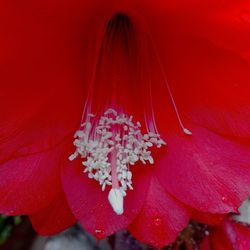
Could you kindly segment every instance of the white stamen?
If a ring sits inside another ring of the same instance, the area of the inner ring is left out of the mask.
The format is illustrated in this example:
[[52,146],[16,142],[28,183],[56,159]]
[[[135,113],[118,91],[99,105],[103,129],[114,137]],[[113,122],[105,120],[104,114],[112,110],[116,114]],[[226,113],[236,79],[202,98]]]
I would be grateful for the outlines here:
[[67,158],[71,161],[72,161],[77,158],[78,154],[76,151],[75,153],[74,153]]
[[[127,116],[124,114],[118,114],[114,109],[108,109],[104,114],[98,118],[93,115],[87,115],[87,120],[81,128],[75,133],[74,137],[75,139],[73,143],[77,149],[68,159],[72,161],[79,156],[84,159],[82,162],[84,168],[83,172],[87,174],[89,178],[96,180],[100,185],[102,190],[112,185],[112,190],[110,191],[109,200],[112,207],[117,214],[121,214],[122,209],[120,207],[123,201],[119,195],[125,196],[128,189],[133,190],[132,183],[132,174],[130,167],[134,166],[137,161],[141,161],[144,164],[154,164],[154,160],[150,151],[153,146],[159,148],[166,144],[161,138],[159,134],[154,133],[150,131],[146,134],[142,134],[140,127],[142,125],[138,122],[133,123],[133,116]],[[90,120],[95,118],[95,123]]]
[[124,209],[123,208],[123,193],[119,190],[121,189],[114,189],[112,188],[109,193],[108,198],[109,201],[113,209],[116,213],[116,214],[120,215],[123,214]]
[[161,70],[164,80],[166,86],[172,103],[177,119],[180,126],[184,133],[188,135],[192,135],[192,132],[185,127],[183,123],[180,115],[173,95],[168,81],[167,78],[164,68],[161,62],[159,54],[155,45],[152,38],[152,35],[149,33],[151,41],[152,42],[154,51],[156,55],[157,60]]
[[112,115],[117,116],[117,112],[113,109],[109,108],[107,111],[106,110],[104,114],[105,116],[109,114],[114,114]]
[[183,132],[188,135],[192,135],[192,132],[186,128],[183,128]]

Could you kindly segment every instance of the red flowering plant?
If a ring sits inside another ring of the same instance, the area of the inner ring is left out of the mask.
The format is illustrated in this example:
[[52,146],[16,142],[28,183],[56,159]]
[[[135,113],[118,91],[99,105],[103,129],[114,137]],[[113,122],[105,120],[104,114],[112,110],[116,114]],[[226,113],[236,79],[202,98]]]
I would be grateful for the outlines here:
[[0,154],[1,165],[0,170],[0,212],[11,215],[28,214],[37,232],[44,235],[54,234],[79,221],[85,229],[100,239],[127,227],[136,238],[152,245],[161,246],[173,241],[191,217],[203,220],[236,211],[242,200],[246,198],[250,185],[250,153],[249,149],[250,129],[250,72],[249,68],[250,20],[250,5],[248,1],[173,1],[149,0],[99,1],[59,0],[13,1],[2,0],[0,4],[1,35],[0,44],[1,95]]

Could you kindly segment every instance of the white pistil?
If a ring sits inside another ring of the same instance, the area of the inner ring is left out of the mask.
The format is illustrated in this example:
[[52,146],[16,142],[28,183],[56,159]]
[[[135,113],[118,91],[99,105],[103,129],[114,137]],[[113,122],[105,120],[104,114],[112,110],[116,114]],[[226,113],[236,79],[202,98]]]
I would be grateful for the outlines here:
[[123,208],[123,193],[119,190],[121,189],[112,188],[109,193],[108,198],[109,201],[113,209],[116,213],[116,214],[120,215],[123,214],[124,209]]
[[83,172],[88,174],[88,177],[97,181],[102,187],[103,192],[107,186],[112,186],[112,187],[109,193],[108,199],[114,211],[118,214],[123,214],[123,197],[125,197],[128,189],[133,190],[132,181],[132,173],[130,169],[137,161],[141,161],[144,164],[154,164],[154,160],[149,149],[156,145],[157,149],[166,144],[160,137],[160,135],[150,131],[146,134],[142,134],[141,129],[141,125],[139,122],[133,123],[133,116],[127,116],[124,114],[120,114],[112,109],[108,109],[104,113],[95,123],[91,122],[91,118],[96,120],[96,116],[91,114],[87,115],[87,121],[82,126],[80,130],[76,131],[74,137],[75,139],[73,143],[77,149],[69,158],[70,162],[79,156],[85,159],[81,162],[85,168]]

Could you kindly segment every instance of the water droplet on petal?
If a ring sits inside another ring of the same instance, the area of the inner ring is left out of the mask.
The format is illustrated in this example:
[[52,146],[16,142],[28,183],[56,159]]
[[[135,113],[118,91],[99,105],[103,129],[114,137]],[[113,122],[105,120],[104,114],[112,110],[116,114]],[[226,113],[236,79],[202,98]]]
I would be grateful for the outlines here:
[[101,239],[105,237],[105,233],[104,230],[98,229],[96,229],[94,234],[97,239]]
[[224,195],[221,199],[223,199],[221,200],[225,202],[227,200],[225,196]]
[[154,219],[154,224],[155,226],[159,226],[162,225],[162,219],[158,218]]

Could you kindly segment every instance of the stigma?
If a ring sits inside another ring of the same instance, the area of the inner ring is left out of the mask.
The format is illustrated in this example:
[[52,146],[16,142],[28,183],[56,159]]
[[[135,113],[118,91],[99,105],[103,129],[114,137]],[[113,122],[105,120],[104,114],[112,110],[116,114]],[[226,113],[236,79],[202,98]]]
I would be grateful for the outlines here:
[[110,190],[107,198],[114,212],[119,215],[123,214],[124,210],[124,198],[127,194],[128,190],[133,190],[132,171],[138,161],[145,165],[154,165],[154,160],[151,151],[153,147],[160,148],[167,143],[154,131],[147,131],[147,133],[143,133],[141,123],[138,121],[135,122],[132,115],[129,115],[111,108],[109,108],[101,115],[97,115],[90,113],[87,115],[86,120],[76,132],[74,136],[74,141],[73,143],[76,148],[75,152],[69,157],[70,162],[78,157],[82,158],[83,171],[89,178],[94,180],[99,183],[102,191],[108,188]]

